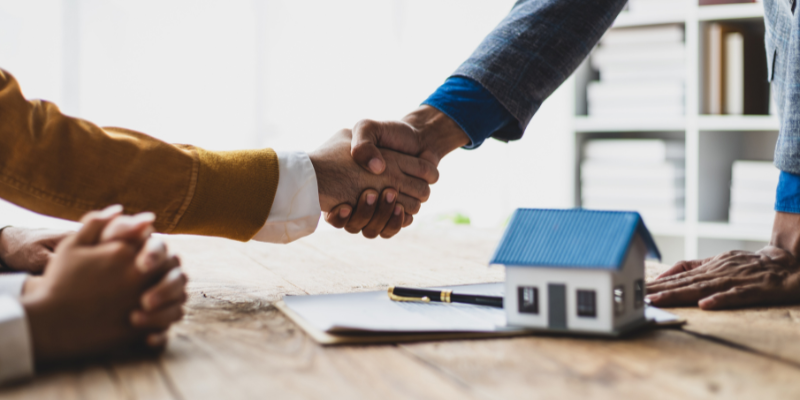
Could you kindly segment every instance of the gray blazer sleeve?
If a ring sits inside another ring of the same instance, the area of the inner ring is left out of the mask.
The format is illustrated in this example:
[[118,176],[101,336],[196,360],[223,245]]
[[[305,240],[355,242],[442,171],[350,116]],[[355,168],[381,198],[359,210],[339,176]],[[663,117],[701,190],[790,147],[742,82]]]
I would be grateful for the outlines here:
[[765,44],[767,59],[768,79],[771,83],[771,95],[780,120],[780,130],[774,157],[776,167],[785,172],[800,175],[800,16],[796,9],[796,1],[764,0],[765,14]]
[[492,136],[501,140],[515,140],[520,138],[532,117],[546,98],[570,76],[593,48],[603,34],[610,26],[625,4],[627,0],[519,0],[501,23],[488,35],[474,52],[452,75],[474,79],[495,96],[498,100],[520,123],[516,126],[507,126]]

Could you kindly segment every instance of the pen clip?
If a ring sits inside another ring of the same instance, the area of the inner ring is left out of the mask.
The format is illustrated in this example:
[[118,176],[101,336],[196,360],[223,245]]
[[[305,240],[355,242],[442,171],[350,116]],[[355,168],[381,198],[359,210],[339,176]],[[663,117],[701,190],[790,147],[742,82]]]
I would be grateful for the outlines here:
[[390,300],[394,301],[411,302],[419,302],[428,303],[430,302],[430,298],[426,296],[420,298],[410,297],[398,296],[393,293],[394,286],[390,286],[387,291],[389,296]]

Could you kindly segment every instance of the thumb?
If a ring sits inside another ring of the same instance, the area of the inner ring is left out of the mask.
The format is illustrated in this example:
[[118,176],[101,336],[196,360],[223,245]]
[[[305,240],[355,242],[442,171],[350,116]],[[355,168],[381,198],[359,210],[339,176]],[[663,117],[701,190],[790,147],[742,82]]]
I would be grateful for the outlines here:
[[371,120],[363,120],[358,122],[352,131],[351,154],[354,160],[365,169],[375,174],[380,174],[386,169],[386,163],[378,148],[385,148],[409,155],[416,156],[421,153],[420,137],[413,127],[404,122],[396,121],[379,122]]
[[122,205],[112,205],[101,211],[93,211],[86,214],[81,220],[84,225],[73,238],[77,245],[92,245],[97,244],[104,228],[108,225],[110,221],[118,216],[122,213],[123,209]]
[[352,206],[346,203],[335,206],[330,212],[325,214],[325,219],[329,224],[338,229],[342,228],[346,225],[349,220],[352,213]]
[[144,241],[153,231],[152,225],[155,220],[155,214],[149,212],[145,212],[132,216],[121,216],[111,221],[102,232],[100,238],[100,242],[107,242],[115,240],[119,240],[139,243]]
[[375,174],[381,174],[385,169],[385,161],[377,146],[381,143],[382,130],[379,122],[368,120],[361,120],[354,126],[351,145],[351,155],[358,165]]

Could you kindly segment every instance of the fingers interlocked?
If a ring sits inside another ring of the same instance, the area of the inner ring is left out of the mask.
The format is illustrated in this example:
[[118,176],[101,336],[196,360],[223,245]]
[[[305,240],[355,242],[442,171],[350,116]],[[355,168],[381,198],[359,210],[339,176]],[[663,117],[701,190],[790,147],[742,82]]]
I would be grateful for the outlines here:
[[[166,342],[167,337],[165,333],[172,323],[179,321],[183,316],[183,305],[188,298],[185,290],[188,279],[180,268],[181,263],[179,257],[170,254],[164,241],[158,237],[151,237],[155,216],[151,213],[143,213],[132,216],[118,216],[122,207],[114,207],[93,215],[88,215],[84,221],[87,225],[95,226],[99,228],[80,232],[84,236],[78,239],[86,243],[90,243],[100,240],[102,245],[110,245],[127,243],[129,248],[131,244],[136,244],[135,265],[144,280],[151,283],[142,295],[140,302],[141,308],[133,311],[130,316],[131,326],[149,333],[145,342],[152,347],[162,347]],[[116,216],[106,225],[97,222],[110,216]]]
[[337,228],[342,228],[351,233],[361,232],[366,238],[374,238],[378,236],[385,238],[390,238],[398,233],[402,227],[407,226],[406,221],[410,224],[412,217],[405,213],[405,208],[401,201],[402,195],[398,195],[396,190],[388,188],[379,195],[377,191],[370,189],[364,191],[359,198],[355,212],[348,204],[338,206],[326,216],[326,221]]

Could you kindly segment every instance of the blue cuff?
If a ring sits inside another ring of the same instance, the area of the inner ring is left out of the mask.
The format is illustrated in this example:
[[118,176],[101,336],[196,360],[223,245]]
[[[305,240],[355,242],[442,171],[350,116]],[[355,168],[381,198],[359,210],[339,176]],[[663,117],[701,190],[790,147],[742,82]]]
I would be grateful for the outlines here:
[[780,174],[776,196],[775,211],[790,213],[800,213],[800,175],[798,175],[782,171]]
[[455,121],[467,135],[471,139],[471,143],[463,148],[472,149],[479,147],[488,137],[509,124],[517,124],[516,120],[506,108],[487,90],[474,80],[463,77],[450,77],[426,100],[422,104],[434,107]]

